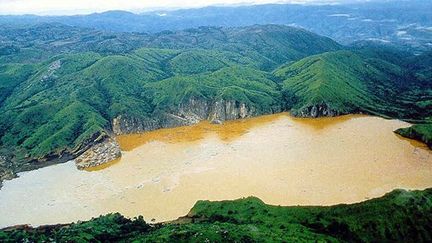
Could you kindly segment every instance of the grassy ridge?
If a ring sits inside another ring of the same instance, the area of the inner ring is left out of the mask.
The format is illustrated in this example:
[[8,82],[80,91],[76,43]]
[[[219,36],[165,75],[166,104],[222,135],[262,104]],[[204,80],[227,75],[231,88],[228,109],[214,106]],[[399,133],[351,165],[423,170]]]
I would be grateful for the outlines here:
[[36,229],[25,227],[11,228],[0,232],[0,240],[5,242],[28,241],[46,241],[50,239],[57,241],[91,241],[95,242],[112,241],[128,242],[132,241],[149,242],[249,242],[314,241],[347,242],[427,242],[432,240],[432,189],[421,191],[414,191],[396,190],[382,197],[356,204],[325,207],[303,206],[284,207],[267,205],[257,198],[252,197],[231,201],[212,202],[206,201],[198,201],[188,215],[174,222],[154,225],[147,224],[141,217],[131,220],[125,218],[119,214],[112,214],[87,221],[69,225],[45,226]]
[[313,106],[325,106],[336,114],[363,112],[399,118],[415,118],[419,119],[428,115],[428,111],[420,105],[427,106],[430,101],[427,92],[432,91],[430,83],[424,90],[417,84],[422,83],[407,73],[405,68],[378,58],[366,58],[349,51],[337,51],[311,56],[294,63],[290,63],[282,66],[273,73],[283,81],[282,90],[287,107],[292,108],[294,114],[308,113]]
[[158,109],[166,109],[180,104],[190,98],[195,97],[201,98],[205,100],[217,100],[221,99],[230,100],[234,100],[245,103],[261,111],[261,113],[268,112],[275,110],[280,110],[280,95],[278,89],[278,85],[272,80],[270,75],[261,71],[241,66],[230,66],[211,73],[205,73],[187,76],[177,76],[147,85],[146,89],[154,94],[154,98],[153,102]]
[[364,77],[374,70],[368,69],[362,59],[349,52],[342,51],[340,52],[333,52],[309,57],[275,71],[275,75],[283,80],[283,90],[287,104],[296,113],[300,112],[308,107],[320,104],[325,104],[331,109],[343,114],[353,112],[361,106],[366,106],[372,104],[374,99],[368,91],[364,81]]

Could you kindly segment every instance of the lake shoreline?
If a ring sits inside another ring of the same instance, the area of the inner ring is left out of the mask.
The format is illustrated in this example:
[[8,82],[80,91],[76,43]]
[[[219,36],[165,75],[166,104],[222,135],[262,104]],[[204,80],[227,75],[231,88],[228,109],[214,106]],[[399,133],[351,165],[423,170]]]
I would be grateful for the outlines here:
[[[17,173],[35,170],[56,164],[60,164],[76,159],[82,155],[80,154],[76,155],[68,154],[66,153],[59,157],[55,156],[48,158],[43,161],[39,161],[36,163],[29,163],[22,167],[17,171],[9,170],[5,170],[3,175],[0,175],[0,191],[4,181],[13,179],[18,177]],[[228,122],[239,121],[256,118],[275,115],[282,115],[287,114],[293,118],[300,119],[328,119],[347,116],[354,115],[377,117],[390,120],[396,120],[390,117],[379,114],[369,113],[371,114],[366,113],[340,114],[336,116],[307,117],[293,116],[290,112],[285,111],[281,112],[267,114],[262,114],[255,116],[248,117],[234,120],[226,120],[224,123]],[[432,147],[418,135],[414,136],[408,136],[401,132],[404,129],[408,129],[408,127],[404,128],[399,128],[394,130],[393,132],[407,139],[417,141],[424,144],[432,150]],[[108,163],[112,163],[112,161],[116,161],[122,155],[115,157],[111,160],[102,162],[98,161],[90,162],[84,167],[89,170],[92,170],[92,167],[103,167],[103,164]],[[136,133],[123,134],[114,136],[114,140],[121,136],[145,134],[149,132],[180,127],[189,127],[194,126],[198,123],[182,126],[178,126],[167,128],[159,128],[159,129]],[[208,122],[213,125],[222,125],[220,124],[214,124],[207,120],[203,120],[198,122]],[[405,122],[411,122],[411,120],[403,119],[396,119]],[[91,150],[92,146],[88,149]],[[98,146],[97,142],[95,145]]]
[[[207,122],[199,123],[193,126],[165,129],[119,137],[119,142],[124,152],[122,158],[113,163],[87,170],[77,170],[73,161],[23,173],[18,178],[6,182],[0,193],[0,213],[5,215],[3,224],[24,223],[42,224],[49,223],[69,222],[111,212],[119,212],[127,216],[146,215],[146,219],[154,218],[158,222],[173,220],[180,215],[186,214],[196,201],[201,199],[216,200],[233,199],[253,195],[270,204],[279,205],[330,205],[357,202],[380,196],[396,188],[423,189],[432,186],[432,167],[429,162],[432,154],[424,145],[400,137],[392,132],[396,128],[410,125],[404,122],[362,115],[349,115],[340,117],[316,119],[295,118],[284,113],[227,122],[222,125],[214,125]],[[30,207],[26,202],[39,202]],[[37,213],[38,219],[31,217]]]

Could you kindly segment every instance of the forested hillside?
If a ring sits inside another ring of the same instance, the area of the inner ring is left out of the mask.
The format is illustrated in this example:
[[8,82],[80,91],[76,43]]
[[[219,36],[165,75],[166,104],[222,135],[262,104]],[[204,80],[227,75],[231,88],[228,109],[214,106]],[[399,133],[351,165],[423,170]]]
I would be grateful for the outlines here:
[[334,115],[361,112],[408,119],[420,119],[431,115],[430,106],[430,83],[420,81],[422,70],[412,68],[408,69],[401,65],[397,65],[376,57],[365,55],[361,49],[358,54],[347,51],[329,52],[308,57],[292,64],[284,65],[273,73],[283,81],[283,92],[287,107],[292,109],[293,114],[300,116],[311,116]]

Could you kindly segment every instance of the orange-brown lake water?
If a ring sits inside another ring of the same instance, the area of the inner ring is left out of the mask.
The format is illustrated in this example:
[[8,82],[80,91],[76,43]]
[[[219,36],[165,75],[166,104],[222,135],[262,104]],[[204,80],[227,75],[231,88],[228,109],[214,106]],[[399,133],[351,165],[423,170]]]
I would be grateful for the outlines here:
[[117,137],[123,151],[122,158],[107,165],[86,171],[77,171],[73,161],[28,172],[21,173],[19,178],[5,182],[0,192],[0,227],[17,224],[30,223],[34,225],[60,223],[82,220],[111,212],[119,212],[128,216],[143,215],[146,220],[162,221],[175,219],[186,214],[196,201],[202,199],[214,200],[233,199],[253,195],[270,204],[281,205],[326,205],[357,202],[382,195],[396,188],[421,189],[432,187],[432,152],[423,144],[402,138],[392,132],[397,128],[409,126],[408,123],[368,116],[351,115],[334,118],[306,119],[293,118],[285,113],[243,120],[227,122],[223,125],[212,125],[205,121],[194,126],[159,130],[137,135],[128,135]]

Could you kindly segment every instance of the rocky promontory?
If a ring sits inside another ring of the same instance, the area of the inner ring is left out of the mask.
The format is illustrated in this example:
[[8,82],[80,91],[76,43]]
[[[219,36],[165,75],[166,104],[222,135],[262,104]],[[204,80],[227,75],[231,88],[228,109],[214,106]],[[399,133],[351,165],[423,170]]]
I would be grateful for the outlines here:
[[121,152],[120,147],[116,140],[109,137],[101,142],[94,145],[75,159],[75,162],[78,169],[83,169],[100,165],[114,160],[121,157]]
[[330,106],[325,103],[321,103],[323,104],[317,104],[304,107],[298,110],[294,110],[292,111],[292,115],[299,117],[309,117],[313,118],[322,117],[331,117],[338,116],[343,114],[341,112],[331,108]]

